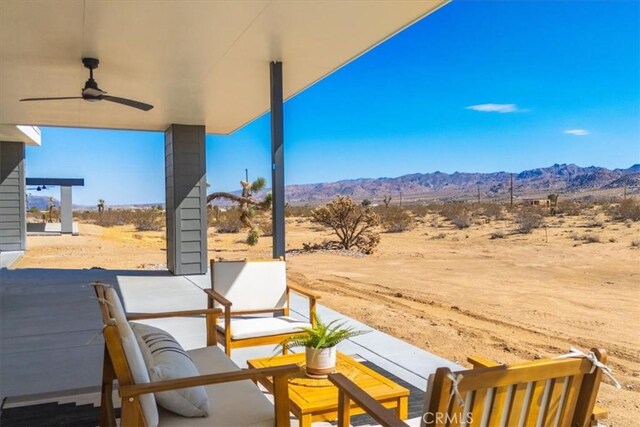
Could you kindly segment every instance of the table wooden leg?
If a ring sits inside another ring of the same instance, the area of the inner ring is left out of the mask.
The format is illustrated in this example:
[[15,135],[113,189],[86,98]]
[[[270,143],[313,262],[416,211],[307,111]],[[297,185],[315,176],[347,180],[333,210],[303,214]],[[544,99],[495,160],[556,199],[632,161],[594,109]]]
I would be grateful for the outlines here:
[[408,418],[408,397],[400,397],[398,400],[398,405],[396,408],[396,414],[400,419],[405,420]]
[[300,427],[311,427],[312,421],[312,415],[310,414],[302,414],[299,419],[300,422],[299,423]]

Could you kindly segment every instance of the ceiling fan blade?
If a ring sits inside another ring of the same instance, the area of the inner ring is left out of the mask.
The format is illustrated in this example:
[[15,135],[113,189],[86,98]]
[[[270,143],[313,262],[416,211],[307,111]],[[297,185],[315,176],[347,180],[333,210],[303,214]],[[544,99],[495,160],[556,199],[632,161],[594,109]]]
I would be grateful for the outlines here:
[[20,101],[38,101],[57,100],[76,99],[84,99],[81,97],[49,97],[47,98],[32,98],[20,99]]
[[113,102],[139,109],[145,111],[152,110],[153,106],[148,104],[137,101],[124,98],[117,97],[106,95],[102,95],[100,99]]

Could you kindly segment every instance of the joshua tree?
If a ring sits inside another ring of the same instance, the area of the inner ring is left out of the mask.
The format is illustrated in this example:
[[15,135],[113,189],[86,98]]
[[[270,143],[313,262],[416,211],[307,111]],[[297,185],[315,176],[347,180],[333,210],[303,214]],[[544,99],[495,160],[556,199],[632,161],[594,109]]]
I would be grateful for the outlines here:
[[48,205],[49,217],[49,223],[51,223],[53,222],[52,218],[52,214],[54,205],[54,201],[53,197],[49,197]]
[[557,205],[559,194],[555,193],[553,193],[548,195],[549,205],[551,214],[554,215],[556,214],[557,206]]
[[216,192],[212,193],[207,196],[207,203],[210,203],[214,200],[220,198],[226,199],[239,204],[240,212],[240,219],[244,226],[252,230],[257,229],[252,221],[256,209],[264,211],[271,207],[272,198],[271,193],[268,193],[263,200],[259,200],[253,197],[254,193],[258,192],[265,187],[266,182],[263,177],[259,177],[254,182],[244,181],[240,181],[242,188],[242,192],[240,196],[227,192]]
[[384,203],[386,208],[388,208],[390,203],[392,199],[390,195],[385,195],[383,199],[383,203]]
[[317,208],[312,211],[312,217],[314,222],[320,223],[333,229],[339,240],[335,243],[340,247],[347,250],[355,247],[364,253],[372,253],[379,242],[380,238],[379,234],[374,230],[380,223],[380,217],[369,207],[358,207],[349,197],[339,196],[337,198],[325,205]]
[[101,215],[104,211],[105,201],[103,199],[99,199],[97,206],[98,211]]

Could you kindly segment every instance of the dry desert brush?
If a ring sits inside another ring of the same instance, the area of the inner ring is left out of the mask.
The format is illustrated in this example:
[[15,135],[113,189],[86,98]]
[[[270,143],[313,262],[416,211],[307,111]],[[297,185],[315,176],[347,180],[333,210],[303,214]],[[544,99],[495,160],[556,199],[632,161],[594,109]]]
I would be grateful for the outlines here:
[[397,233],[409,230],[414,227],[414,218],[409,212],[400,207],[392,206],[378,210],[381,218],[381,222],[384,230],[389,233]]
[[527,234],[531,233],[533,229],[539,228],[544,225],[544,219],[542,215],[536,211],[531,209],[521,209],[515,216],[515,220],[517,227],[517,231],[520,233]]
[[338,238],[337,244],[343,249],[348,250],[355,248],[366,254],[372,253],[380,241],[380,237],[376,229],[380,224],[380,217],[369,207],[357,206],[349,197],[339,196],[332,201],[323,206],[317,208],[312,211],[313,222],[319,223],[332,229]]

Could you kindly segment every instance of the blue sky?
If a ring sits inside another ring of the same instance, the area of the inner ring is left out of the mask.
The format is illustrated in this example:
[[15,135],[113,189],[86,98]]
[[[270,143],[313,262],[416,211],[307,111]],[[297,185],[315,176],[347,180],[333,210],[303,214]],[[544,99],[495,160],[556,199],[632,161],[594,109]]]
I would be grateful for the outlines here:
[[[397,176],[409,173],[439,171],[517,171],[559,163],[625,168],[640,161],[640,1],[529,1],[455,1],[285,103],[285,141],[286,183],[298,184],[364,177]],[[89,205],[104,197],[108,204],[164,202],[163,134],[156,133],[44,128],[42,147],[27,149],[27,176],[85,177],[86,187],[74,192],[74,203]],[[214,190],[236,190],[248,167],[251,179],[261,175],[270,180],[270,131],[268,114],[229,136],[207,136],[207,177]]]

